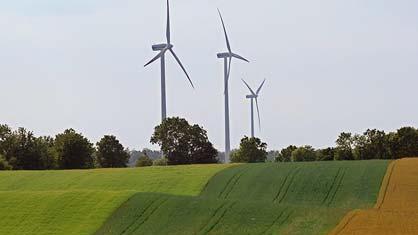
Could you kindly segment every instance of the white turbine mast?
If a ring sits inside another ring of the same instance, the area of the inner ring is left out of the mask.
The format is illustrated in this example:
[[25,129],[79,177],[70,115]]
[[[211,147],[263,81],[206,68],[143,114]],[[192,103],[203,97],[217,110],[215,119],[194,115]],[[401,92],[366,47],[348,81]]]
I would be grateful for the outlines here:
[[147,63],[143,66],[145,67],[152,63],[158,59],[160,59],[161,63],[161,109],[162,121],[167,118],[166,109],[166,93],[165,70],[165,54],[168,50],[172,54],[175,59],[185,74],[193,89],[194,87],[193,83],[185,68],[176,54],[173,49],[173,44],[171,44],[170,19],[170,9],[169,0],[167,0],[167,16],[166,39],[166,43],[158,44],[152,46],[153,51],[160,51],[157,55]]
[[264,80],[259,87],[255,93],[244,79],[242,79],[243,82],[249,90],[251,94],[246,96],[247,99],[250,99],[251,109],[251,137],[254,137],[254,100],[255,100],[258,117],[259,128],[261,128],[260,111],[259,113],[258,97],[260,92],[266,80],[264,78]]
[[232,52],[231,46],[229,40],[226,29],[224,21],[221,14],[220,10],[218,8],[219,17],[220,17],[224,33],[228,52],[219,53],[218,52],[217,57],[223,59],[224,61],[224,85],[225,107],[225,163],[229,163],[230,149],[230,138],[229,115],[229,99],[228,84],[231,70],[231,66],[232,58],[236,58],[244,61],[249,62],[248,60],[241,56]]

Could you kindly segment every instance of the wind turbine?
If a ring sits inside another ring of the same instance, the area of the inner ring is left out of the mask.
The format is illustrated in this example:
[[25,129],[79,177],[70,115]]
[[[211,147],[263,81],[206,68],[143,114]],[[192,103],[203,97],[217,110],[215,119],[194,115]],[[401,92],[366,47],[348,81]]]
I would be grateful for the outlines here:
[[161,94],[162,122],[166,117],[166,93],[165,72],[165,54],[168,50],[172,54],[175,59],[185,74],[193,89],[194,87],[193,83],[191,80],[186,70],[182,64],[180,60],[176,54],[173,49],[173,44],[171,44],[170,21],[170,13],[169,0],[167,0],[167,16],[166,39],[166,43],[158,44],[152,46],[153,51],[159,51],[159,53],[151,60],[143,66],[145,67],[152,63],[158,59],[160,59],[161,63]]
[[246,98],[251,100],[251,137],[254,137],[254,99],[255,101],[257,110],[259,126],[261,126],[259,109],[258,102],[258,96],[266,80],[263,81],[259,87],[256,92],[253,91],[246,81],[242,79],[242,80],[246,86],[247,86],[251,93],[251,94],[246,96]]
[[218,52],[217,57],[224,60],[224,87],[225,109],[225,163],[229,163],[230,149],[230,144],[229,109],[229,94],[228,90],[229,78],[230,75],[232,58],[236,58],[244,61],[249,62],[248,60],[241,56],[232,52],[232,51],[227,33],[223,18],[222,17],[220,10],[218,8],[219,17],[220,17],[226,41],[228,52],[219,53]]

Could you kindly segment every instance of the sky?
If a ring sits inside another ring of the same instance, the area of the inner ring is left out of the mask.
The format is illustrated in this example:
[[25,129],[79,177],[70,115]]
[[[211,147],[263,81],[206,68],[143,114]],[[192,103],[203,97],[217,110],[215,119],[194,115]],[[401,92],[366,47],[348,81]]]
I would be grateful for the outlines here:
[[[345,1],[325,0],[265,0],[261,1],[217,0],[171,0],[172,44],[195,84],[196,90],[191,88],[186,78],[171,56],[167,56],[167,116],[179,116],[204,127],[208,132],[209,138],[220,151],[224,146],[223,62],[216,58],[216,53],[226,51],[226,45],[216,8],[221,8],[233,50],[252,61],[248,64],[235,60],[232,65],[230,85],[231,145],[236,149],[242,136],[250,134],[250,106],[245,97],[249,92],[241,81],[242,77],[255,89],[265,77],[266,83],[260,95],[261,128],[256,127],[256,135],[268,144],[269,149],[279,149],[288,145],[311,145],[318,148],[332,145],[341,131],[360,133],[371,127],[391,132],[402,126],[418,126],[418,13],[418,0],[349,0]],[[54,135],[68,128],[74,128],[95,143],[105,134],[115,134],[123,145],[132,149],[159,148],[148,143],[154,127],[161,122],[160,89],[160,67],[158,62],[144,68],[144,64],[154,56],[151,45],[165,42],[165,0],[76,0],[68,1],[46,0],[0,0],[0,122],[15,128],[23,126],[38,135]]]

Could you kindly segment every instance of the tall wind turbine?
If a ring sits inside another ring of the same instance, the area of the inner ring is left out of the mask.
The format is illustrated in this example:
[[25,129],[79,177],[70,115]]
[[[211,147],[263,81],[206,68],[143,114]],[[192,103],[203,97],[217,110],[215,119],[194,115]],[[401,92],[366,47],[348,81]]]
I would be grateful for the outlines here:
[[159,53],[151,60],[143,66],[145,67],[152,63],[158,59],[160,59],[161,63],[161,104],[162,112],[161,110],[162,118],[162,122],[166,117],[166,94],[165,71],[165,54],[168,50],[172,54],[175,59],[185,74],[192,87],[194,88],[193,82],[191,80],[186,70],[182,64],[180,60],[176,54],[173,49],[173,44],[171,44],[170,21],[170,13],[169,0],[167,0],[167,15],[166,38],[166,43],[158,44],[152,46],[153,51],[159,51]]
[[227,33],[223,18],[222,17],[220,10],[218,8],[218,11],[221,21],[226,41],[228,52],[219,53],[218,52],[217,57],[224,60],[224,85],[225,107],[225,163],[229,163],[230,148],[230,144],[229,109],[229,94],[228,90],[229,78],[230,75],[232,58],[236,58],[244,61],[249,62],[248,60],[241,56],[232,52],[232,51]]
[[246,81],[242,79],[242,80],[244,83],[248,88],[249,89],[251,94],[246,96],[246,98],[251,100],[251,137],[254,137],[254,99],[255,101],[257,110],[259,126],[261,126],[260,116],[258,102],[258,97],[261,90],[266,80],[263,81],[259,87],[256,92],[253,91]]

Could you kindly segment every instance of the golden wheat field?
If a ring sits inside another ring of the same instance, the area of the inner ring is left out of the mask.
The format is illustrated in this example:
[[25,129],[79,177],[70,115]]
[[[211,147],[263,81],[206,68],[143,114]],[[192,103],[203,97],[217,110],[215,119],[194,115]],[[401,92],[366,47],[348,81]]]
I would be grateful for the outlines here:
[[356,210],[349,213],[331,233],[331,235],[401,235],[418,234],[418,159],[407,158],[392,162],[388,169],[383,182],[377,203],[373,209],[365,210]]

